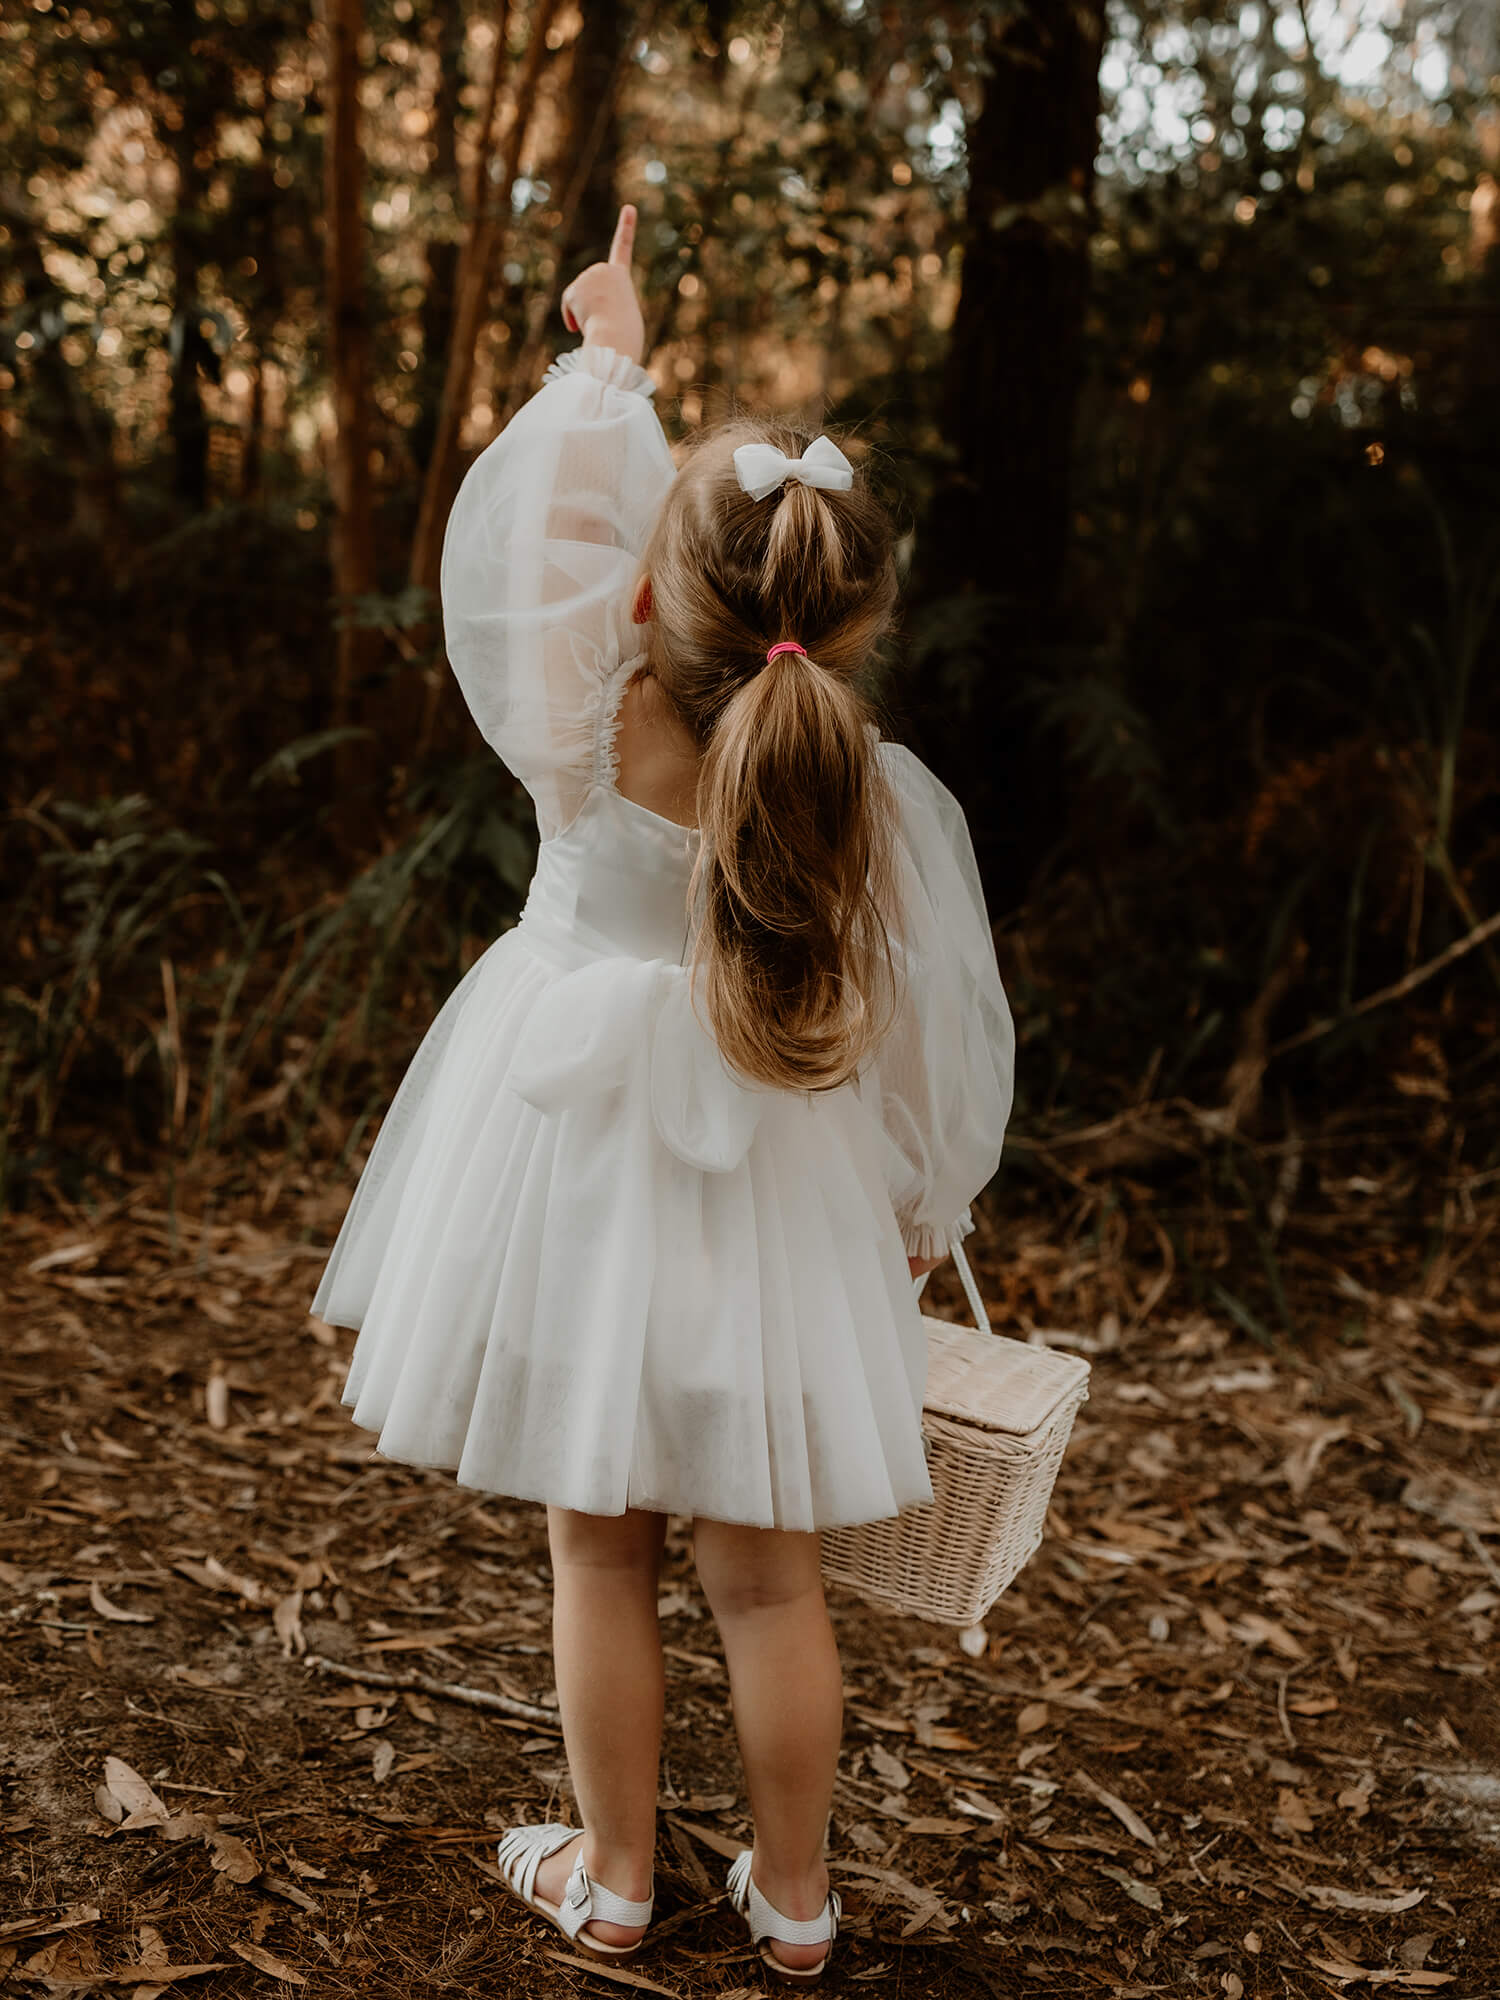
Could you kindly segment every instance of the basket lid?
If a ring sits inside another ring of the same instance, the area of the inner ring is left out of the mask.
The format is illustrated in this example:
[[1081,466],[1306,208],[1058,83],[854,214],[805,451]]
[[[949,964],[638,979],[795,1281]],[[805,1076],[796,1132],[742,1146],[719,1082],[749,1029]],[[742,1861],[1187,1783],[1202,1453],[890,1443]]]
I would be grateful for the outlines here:
[[976,1331],[924,1316],[928,1345],[928,1369],[924,1406],[927,1410],[992,1431],[1023,1437],[1045,1424],[1061,1404],[1075,1396],[1091,1372],[1087,1360],[986,1332]]

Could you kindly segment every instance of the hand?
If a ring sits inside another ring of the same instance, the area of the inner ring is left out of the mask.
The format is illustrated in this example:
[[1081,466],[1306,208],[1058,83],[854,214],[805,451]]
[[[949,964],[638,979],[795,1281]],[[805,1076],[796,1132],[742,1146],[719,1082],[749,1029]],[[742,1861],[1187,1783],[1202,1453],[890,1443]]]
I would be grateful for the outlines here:
[[921,1279],[937,1268],[940,1263],[945,1260],[941,1257],[920,1258],[916,1257],[908,1257],[909,1270],[913,1281]]
[[621,208],[607,261],[590,265],[566,288],[560,304],[568,331],[581,332],[585,346],[607,346],[639,363],[643,353],[645,328],[630,268],[637,221],[636,207],[628,204]]

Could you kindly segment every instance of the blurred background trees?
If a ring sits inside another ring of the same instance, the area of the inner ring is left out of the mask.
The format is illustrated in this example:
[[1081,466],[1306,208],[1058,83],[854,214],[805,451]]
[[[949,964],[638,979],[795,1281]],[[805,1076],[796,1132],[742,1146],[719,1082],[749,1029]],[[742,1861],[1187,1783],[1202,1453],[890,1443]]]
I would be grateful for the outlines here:
[[[882,679],[888,711],[970,808],[1024,1034],[1022,1134],[1173,1106],[1219,1140],[1321,1125],[1330,1173],[1385,1144],[1434,1148],[1444,1174],[1500,1175],[1495,1034],[1500,942],[1481,933],[1500,896],[1495,600],[1500,569],[1500,46],[1489,0],[1044,0],[934,10],[853,0],[687,6],[642,0],[122,0],[107,10],[28,0],[0,20],[0,430],[9,531],[0,550],[0,704],[6,744],[6,1174],[13,1198],[38,1174],[70,1185],[215,1142],[355,1154],[437,996],[515,910],[531,864],[529,812],[476,742],[443,667],[432,593],[445,513],[467,460],[536,386],[560,335],[555,300],[633,199],[660,412],[678,437],[746,402],[855,428],[902,511],[909,612]],[[1173,1157],[1160,1129],[1125,1150],[1141,1173]],[[1353,1012],[1360,998],[1407,979],[1410,1002]]]

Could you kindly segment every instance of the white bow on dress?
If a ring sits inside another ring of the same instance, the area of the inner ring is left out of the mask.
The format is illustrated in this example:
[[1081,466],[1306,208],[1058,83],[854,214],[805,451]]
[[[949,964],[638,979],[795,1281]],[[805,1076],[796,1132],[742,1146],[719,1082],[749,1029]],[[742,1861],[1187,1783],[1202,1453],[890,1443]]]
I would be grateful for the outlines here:
[[827,436],[819,436],[800,458],[790,458],[768,442],[753,442],[738,447],[733,455],[737,478],[743,490],[755,500],[765,498],[789,479],[817,488],[845,492],[853,486],[853,466],[840,449]]

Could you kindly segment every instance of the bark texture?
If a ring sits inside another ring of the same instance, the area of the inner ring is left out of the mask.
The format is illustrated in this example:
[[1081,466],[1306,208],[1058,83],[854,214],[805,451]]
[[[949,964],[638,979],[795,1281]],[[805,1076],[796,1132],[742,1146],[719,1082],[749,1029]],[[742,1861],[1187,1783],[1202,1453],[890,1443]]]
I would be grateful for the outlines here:
[[956,668],[966,699],[945,700],[924,719],[923,738],[983,828],[981,862],[988,889],[1000,909],[1023,901],[1030,875],[1064,828],[1058,756],[1036,747],[1014,702],[1015,675],[1037,670],[1037,648],[1057,636],[1068,525],[1069,463],[1082,360],[1103,22],[1102,0],[1031,0],[1024,11],[1000,16],[991,30],[983,106],[969,133],[969,190],[963,246],[962,286],[946,367],[942,407],[952,463],[933,500],[919,564],[923,597],[954,602],[938,609],[937,646],[967,656]]
[[[358,46],[362,28],[362,0],[326,0],[328,60],[325,154],[325,249],[330,353],[336,426],[332,448],[331,483],[334,512],[331,554],[334,591],[339,611],[333,714],[335,727],[354,721],[357,695],[374,658],[379,634],[355,627],[350,615],[354,598],[374,591],[376,575],[369,465],[369,322],[364,299],[364,255],[358,85]],[[336,787],[345,807],[359,779],[358,744],[343,743],[336,752]]]

